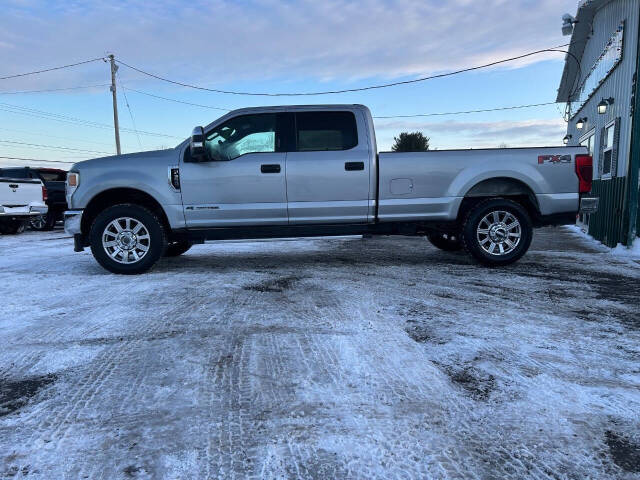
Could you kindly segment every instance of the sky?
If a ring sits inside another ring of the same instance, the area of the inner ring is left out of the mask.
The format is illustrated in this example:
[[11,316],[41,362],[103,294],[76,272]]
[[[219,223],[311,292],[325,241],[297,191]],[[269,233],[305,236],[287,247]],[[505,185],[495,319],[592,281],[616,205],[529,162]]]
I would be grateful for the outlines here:
[[[577,0],[362,0],[355,2],[341,0],[157,1],[153,2],[0,0],[3,27],[0,31],[0,77],[103,57],[110,52],[125,63],[164,77],[209,88],[257,92],[306,92],[345,89],[412,79],[478,65],[569,42],[561,33],[561,15],[576,12]],[[195,125],[207,125],[230,109],[253,106],[293,104],[358,103],[367,105],[375,117],[455,112],[555,101],[565,55],[551,52],[490,68],[439,79],[376,90],[319,96],[272,97],[228,95],[189,89],[150,78],[121,65],[118,74],[118,99],[123,153],[173,147],[188,136]],[[0,81],[0,156],[67,162],[47,165],[68,168],[72,162],[115,153],[109,65],[101,60],[71,68]],[[562,116],[563,104],[506,111],[375,120],[379,150],[388,150],[400,131],[421,131],[431,139],[432,149],[560,145],[567,128]],[[0,166],[45,163],[0,159]],[[147,94],[208,106],[192,106],[153,97]],[[47,92],[16,93],[34,90],[58,90]]]

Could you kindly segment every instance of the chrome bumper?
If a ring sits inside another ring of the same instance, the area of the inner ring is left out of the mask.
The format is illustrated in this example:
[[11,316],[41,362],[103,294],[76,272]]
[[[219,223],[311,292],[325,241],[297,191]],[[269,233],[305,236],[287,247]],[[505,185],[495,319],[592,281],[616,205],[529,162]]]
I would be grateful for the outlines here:
[[83,210],[69,210],[64,212],[64,228],[66,233],[70,235],[76,235],[81,233],[81,223]]
[[33,206],[14,207],[0,206],[0,216],[8,217],[31,216],[35,216],[47,214],[48,208],[46,205],[37,206]]
[[45,215],[48,211],[48,206],[44,205],[42,206],[31,206],[30,209],[30,214],[33,215]]

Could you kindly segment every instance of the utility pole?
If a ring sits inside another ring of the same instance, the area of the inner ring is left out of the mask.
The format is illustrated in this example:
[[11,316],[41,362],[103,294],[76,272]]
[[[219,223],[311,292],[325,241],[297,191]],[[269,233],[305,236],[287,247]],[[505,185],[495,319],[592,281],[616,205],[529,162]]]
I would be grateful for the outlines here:
[[111,84],[110,89],[112,93],[113,105],[113,112],[114,122],[115,136],[116,148],[117,156],[121,154],[120,138],[119,131],[118,111],[117,106],[116,83],[115,77],[118,67],[115,62],[114,54],[110,54],[108,57],[110,62],[111,74]]

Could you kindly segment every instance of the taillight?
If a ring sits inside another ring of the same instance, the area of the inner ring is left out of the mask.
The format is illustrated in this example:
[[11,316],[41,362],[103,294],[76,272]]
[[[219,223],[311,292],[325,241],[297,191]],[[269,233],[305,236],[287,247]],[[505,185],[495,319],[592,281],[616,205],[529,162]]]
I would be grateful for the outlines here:
[[588,155],[576,155],[575,167],[576,171],[579,181],[579,193],[586,193],[590,192],[592,187],[593,171],[593,161],[592,156]]
[[43,202],[46,202],[48,198],[48,193],[46,188],[43,184],[42,186],[42,198]]

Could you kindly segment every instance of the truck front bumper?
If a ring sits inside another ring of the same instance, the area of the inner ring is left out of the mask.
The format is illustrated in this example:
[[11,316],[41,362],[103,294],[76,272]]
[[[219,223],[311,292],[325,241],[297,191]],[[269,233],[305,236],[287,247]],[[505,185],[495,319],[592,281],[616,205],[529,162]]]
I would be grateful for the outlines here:
[[83,210],[68,210],[64,212],[64,228],[66,233],[70,235],[77,235],[81,234],[81,226],[82,216]]
[[74,252],[80,252],[84,250],[84,239],[81,230],[81,226],[83,210],[69,210],[64,212],[64,228],[66,233],[73,236],[74,240]]

